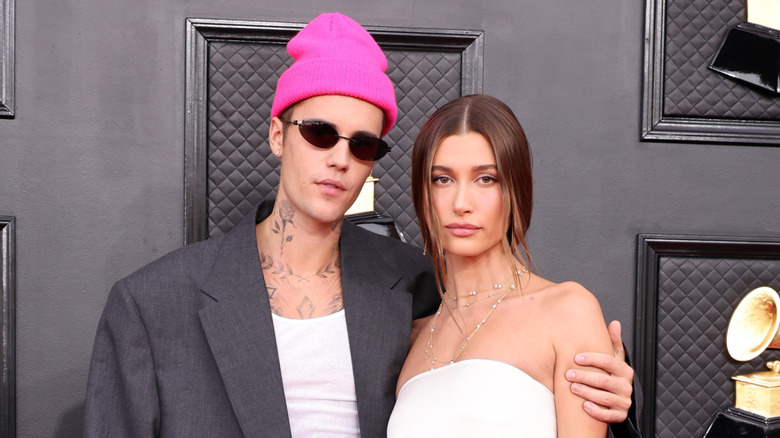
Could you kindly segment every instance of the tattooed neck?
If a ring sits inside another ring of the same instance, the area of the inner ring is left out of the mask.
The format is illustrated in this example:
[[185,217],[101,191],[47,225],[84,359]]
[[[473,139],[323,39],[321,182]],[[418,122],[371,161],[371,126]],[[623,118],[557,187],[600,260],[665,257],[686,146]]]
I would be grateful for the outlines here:
[[[272,233],[268,237],[273,237],[274,245],[279,251],[279,255],[283,256],[288,245],[301,239],[297,234],[304,232],[296,224],[296,210],[292,203],[288,200],[283,199],[275,203],[272,213],[266,220],[268,223],[268,229]],[[343,218],[330,224],[329,228],[332,233],[332,237],[338,240],[343,224]]]
[[[341,229],[342,221],[335,221],[330,228],[335,239],[324,238],[312,241],[309,236],[299,236],[305,228],[296,223],[296,210],[289,200],[278,200],[272,213],[265,221],[263,239],[258,234],[258,247],[262,271],[268,293],[272,313],[289,318],[310,318],[327,315],[343,308],[341,290],[341,263],[338,242],[338,234]],[[310,241],[318,244],[307,245]]]
[[271,311],[279,316],[302,319],[318,317],[331,314],[342,309],[343,305],[341,286],[340,258],[336,258],[334,262],[321,266],[313,274],[301,275],[295,272],[294,268],[280,260],[275,262],[271,256],[261,252],[260,259],[269,300]]
[[271,225],[271,231],[280,238],[280,255],[283,255],[284,251],[285,245],[293,240],[294,238],[293,228],[296,227],[293,219],[295,211],[294,208],[290,202],[286,200],[282,200],[275,204],[271,217],[273,221]]
[[316,272],[303,275],[296,273],[293,267],[289,264],[280,259],[276,260],[271,256],[261,252],[260,259],[263,272],[267,276],[278,278],[280,280],[290,280],[299,283],[310,283],[314,280],[321,279],[328,279],[331,275],[340,274],[340,258],[337,256],[334,261],[319,267]]

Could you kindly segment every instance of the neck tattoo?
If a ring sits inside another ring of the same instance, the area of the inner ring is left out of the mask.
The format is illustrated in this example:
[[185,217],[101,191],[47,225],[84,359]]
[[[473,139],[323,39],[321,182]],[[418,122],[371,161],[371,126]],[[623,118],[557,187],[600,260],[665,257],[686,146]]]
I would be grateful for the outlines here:
[[[513,282],[500,296],[497,300],[491,307],[486,315],[477,323],[475,328],[466,336],[464,340],[448,361],[439,360],[434,351],[433,342],[433,338],[435,331],[435,324],[442,311],[443,304],[446,299],[446,291],[445,294],[445,300],[442,300],[438,309],[431,322],[429,334],[425,354],[425,358],[426,362],[430,361],[431,369],[434,369],[437,363],[446,363],[453,364],[458,357],[465,348],[476,333],[488,320],[498,306],[512,291],[517,290]],[[519,278],[523,276],[528,270],[524,267],[516,272]],[[487,289],[484,291],[493,290],[497,290],[501,289],[501,284],[496,283],[492,289]],[[463,296],[465,297],[472,296],[470,293]],[[466,305],[470,306],[473,302]],[[494,293],[489,294],[492,297]]]

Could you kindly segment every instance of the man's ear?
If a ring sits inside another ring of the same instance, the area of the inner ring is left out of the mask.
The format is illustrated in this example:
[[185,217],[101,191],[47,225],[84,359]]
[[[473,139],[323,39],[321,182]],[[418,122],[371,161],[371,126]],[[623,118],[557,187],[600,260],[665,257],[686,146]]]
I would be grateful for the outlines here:
[[272,117],[269,127],[269,145],[273,154],[277,156],[281,156],[284,141],[284,123],[277,117]]

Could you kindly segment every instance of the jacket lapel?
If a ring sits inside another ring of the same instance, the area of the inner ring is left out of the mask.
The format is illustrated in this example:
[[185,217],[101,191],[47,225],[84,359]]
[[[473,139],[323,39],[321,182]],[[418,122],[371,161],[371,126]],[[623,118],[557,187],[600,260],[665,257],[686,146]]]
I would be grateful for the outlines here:
[[257,249],[255,230],[255,215],[251,214],[225,236],[212,270],[204,282],[202,290],[216,301],[200,311],[200,320],[243,434],[248,437],[272,436],[277,437],[287,437],[291,435],[271,314]]
[[411,294],[392,290],[402,278],[393,262],[385,259],[388,248],[378,244],[381,240],[345,220],[341,238],[342,276],[342,289],[354,375],[361,433],[363,437],[385,436],[387,422],[394,403],[396,380],[407,351],[411,324]]
[[[255,215],[250,215],[226,235],[212,269],[203,283],[202,290],[216,301],[200,310],[200,320],[243,434],[248,437],[291,437],[272,318],[258,253],[255,231]],[[386,254],[387,249],[378,244],[381,240],[345,220],[340,241],[342,262],[342,289],[354,375],[361,433],[362,437],[385,436],[387,421],[395,400],[395,381],[407,352],[411,322],[412,294],[392,290],[403,278]]]

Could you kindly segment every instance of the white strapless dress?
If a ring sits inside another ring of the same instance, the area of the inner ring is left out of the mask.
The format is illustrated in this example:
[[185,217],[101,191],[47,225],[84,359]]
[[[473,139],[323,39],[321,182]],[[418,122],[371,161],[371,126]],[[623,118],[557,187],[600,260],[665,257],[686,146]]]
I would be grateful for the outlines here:
[[467,359],[419,374],[405,383],[399,392],[397,401],[389,421],[388,438],[433,437],[463,438],[468,437],[514,437],[555,438],[557,434],[556,417],[553,393],[545,386],[518,368],[499,361],[482,359]]

